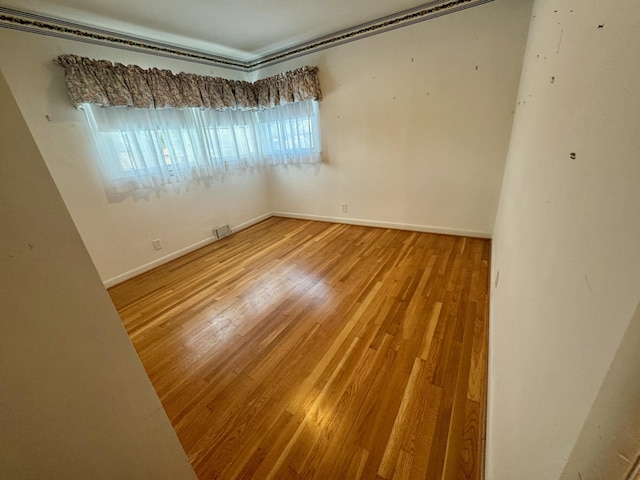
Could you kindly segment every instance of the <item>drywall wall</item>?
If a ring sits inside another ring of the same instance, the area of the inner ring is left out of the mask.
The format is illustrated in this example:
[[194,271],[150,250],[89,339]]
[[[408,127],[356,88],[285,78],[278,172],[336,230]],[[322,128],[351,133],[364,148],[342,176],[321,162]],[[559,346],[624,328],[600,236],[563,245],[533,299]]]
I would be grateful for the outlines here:
[[[324,96],[321,106],[324,163],[320,166],[274,168],[269,172],[272,210],[311,218],[325,218],[378,225],[383,224],[442,232],[467,233],[489,237],[493,229],[512,121],[531,7],[531,0],[498,0],[491,3],[318,52],[261,70],[256,76],[262,77],[308,64],[317,65]],[[347,204],[347,212],[342,212],[342,204]]]
[[[83,113],[72,108],[64,86],[62,69],[51,62],[58,54],[69,53],[150,67],[237,78],[250,75],[215,67],[7,29],[0,30],[0,65],[103,281],[109,286],[212,240],[211,227],[227,223],[237,229],[267,216],[273,211],[297,216],[452,233],[489,236],[492,231],[512,118],[531,0],[498,0],[490,4],[385,33],[270,67],[251,76],[262,77],[307,64],[318,65],[325,97],[321,109],[324,138],[324,161],[322,165],[233,172],[207,182],[184,184],[158,191],[145,191],[118,201],[110,201],[104,193],[93,159],[93,145]],[[164,249],[155,252],[151,242],[160,239]]]
[[620,479],[627,479],[630,472],[640,457],[640,379],[640,362],[638,362],[638,353],[640,349],[640,304],[639,304],[598,395],[562,475],[560,480],[591,479],[597,480]]
[[[231,78],[244,78],[242,73],[189,62],[0,28],[0,65],[68,208],[103,280],[110,284],[140,271],[166,256],[213,239],[212,227],[227,223],[236,228],[270,212],[265,172],[261,170],[233,172],[207,182],[182,184],[159,191],[145,191],[117,202],[110,202],[105,194],[93,160],[93,145],[84,113],[73,108],[69,100],[64,82],[63,69],[52,62],[59,54],[67,53],[137,65],[145,68],[154,67]],[[152,239],[160,239],[164,249],[155,252],[152,245]]]
[[640,299],[640,160],[640,92],[640,4],[635,0],[604,2],[593,0],[535,0],[516,113],[493,242],[489,388],[488,477],[492,480],[559,479]]
[[0,427],[0,479],[35,479],[196,479],[195,475],[109,298],[3,77],[0,72],[0,221],[4,226],[0,241]]

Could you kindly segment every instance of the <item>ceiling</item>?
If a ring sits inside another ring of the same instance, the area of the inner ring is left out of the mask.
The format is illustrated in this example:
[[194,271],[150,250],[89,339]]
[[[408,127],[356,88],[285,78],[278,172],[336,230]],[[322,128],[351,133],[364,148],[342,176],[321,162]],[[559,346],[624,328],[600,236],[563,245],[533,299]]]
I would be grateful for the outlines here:
[[62,19],[127,35],[231,58],[243,62],[250,62],[278,51],[365,23],[403,11],[435,2],[422,0],[176,0],[0,0],[3,7],[30,12],[58,19]]

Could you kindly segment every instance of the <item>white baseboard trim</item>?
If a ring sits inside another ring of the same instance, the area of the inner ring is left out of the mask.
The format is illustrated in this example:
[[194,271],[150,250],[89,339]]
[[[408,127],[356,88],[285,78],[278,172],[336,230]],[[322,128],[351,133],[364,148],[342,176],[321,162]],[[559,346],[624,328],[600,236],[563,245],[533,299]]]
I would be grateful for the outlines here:
[[[254,225],[273,216],[306,220],[386,228],[431,233],[482,238],[491,238],[491,233],[442,227],[399,223],[367,220],[351,218],[311,215],[298,213],[276,211],[264,214],[242,223],[231,227],[232,232],[237,232]],[[133,269],[103,282],[105,288],[109,288],[164,264],[216,241],[214,237],[203,240]]]
[[349,218],[313,215],[297,213],[274,211],[271,216],[309,220],[322,221],[327,222],[366,226],[386,228],[421,232],[480,238],[489,239],[493,236],[490,232],[485,232],[433,226],[409,224]]
[[[218,240],[214,236],[200,241],[162,257],[121,274],[107,280],[103,281],[105,288],[109,288],[114,286],[127,280],[171,261],[214,242]],[[269,212],[237,225],[230,225],[231,229],[233,233],[243,230],[264,220],[273,216],[271,212]]]
[[264,214],[247,221],[234,226],[235,225],[230,226],[233,233],[243,230],[247,228],[263,221],[273,216],[273,212],[269,212]]

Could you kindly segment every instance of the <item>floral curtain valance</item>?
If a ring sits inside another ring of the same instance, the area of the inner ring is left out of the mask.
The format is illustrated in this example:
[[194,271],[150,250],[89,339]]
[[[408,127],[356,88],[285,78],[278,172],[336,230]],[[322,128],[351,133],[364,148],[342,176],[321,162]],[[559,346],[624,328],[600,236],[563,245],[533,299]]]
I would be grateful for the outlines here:
[[175,74],[168,70],[146,69],[133,65],[125,65],[104,60],[95,60],[74,55],[61,55],[54,62],[65,68],[65,81],[73,104],[77,107],[84,103],[91,103],[106,107],[115,106],[123,106],[139,108],[181,108],[190,107],[222,110],[227,109],[253,109],[272,108],[277,106],[309,100],[321,100],[321,92],[317,74],[317,67],[304,67],[285,73],[263,79],[253,83],[242,81],[184,73]]

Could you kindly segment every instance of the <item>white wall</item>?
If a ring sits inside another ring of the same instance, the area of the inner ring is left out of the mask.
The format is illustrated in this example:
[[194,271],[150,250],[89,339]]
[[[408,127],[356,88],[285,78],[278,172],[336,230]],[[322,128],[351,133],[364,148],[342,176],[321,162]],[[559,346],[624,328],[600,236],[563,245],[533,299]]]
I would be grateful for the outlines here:
[[562,475],[560,480],[574,480],[581,477],[585,480],[590,479],[628,479],[628,473],[640,456],[640,365],[638,351],[640,344],[640,305],[639,303],[607,375]]
[[[5,29],[0,29],[0,65],[103,281],[110,285],[212,239],[211,227],[226,223],[237,228],[268,215],[271,211],[446,232],[490,236],[493,226],[511,123],[531,0],[498,0],[493,3],[368,38],[270,67],[253,76],[262,77],[307,64],[318,65],[325,97],[321,105],[325,158],[322,166],[235,172],[206,184],[193,184],[109,202],[94,167],[92,144],[83,113],[74,109],[67,98],[62,69],[51,62],[58,54],[67,53],[172,70],[239,78],[248,74],[188,62]],[[164,249],[155,252],[151,240],[160,238]],[[347,203],[349,212],[342,214],[341,205]]]
[[3,77],[0,72],[0,221],[3,226],[0,244],[0,478],[28,480],[51,479],[164,479],[168,480],[195,479],[195,475],[109,298]]
[[517,107],[493,242],[490,354],[488,477],[492,480],[559,479],[640,298],[640,92],[640,4],[635,0],[604,2],[597,0],[535,0]]
[[[107,282],[124,274],[139,272],[141,267],[195,244],[212,240],[212,226],[228,223],[234,228],[270,212],[266,173],[261,171],[230,173],[207,184],[193,183],[140,197],[130,197],[115,203],[108,202],[94,164],[91,138],[84,113],[72,108],[64,82],[63,69],[51,62],[60,54],[71,53],[94,58],[137,64],[144,68],[154,67],[231,78],[244,78],[242,73],[199,64],[5,29],[0,29],[0,65],[68,208],[103,280]],[[162,240],[163,249],[155,252],[151,242],[157,238]]]
[[[271,203],[274,211],[334,218],[342,218],[417,226],[436,231],[449,231],[489,236],[493,229],[514,110],[531,6],[530,0],[498,0],[492,3],[371,37],[305,56],[261,70],[257,76],[262,77],[308,64],[317,65],[324,96],[321,106],[325,162],[319,167],[279,167],[271,171]],[[340,204],[348,204],[348,213],[342,213]]]

